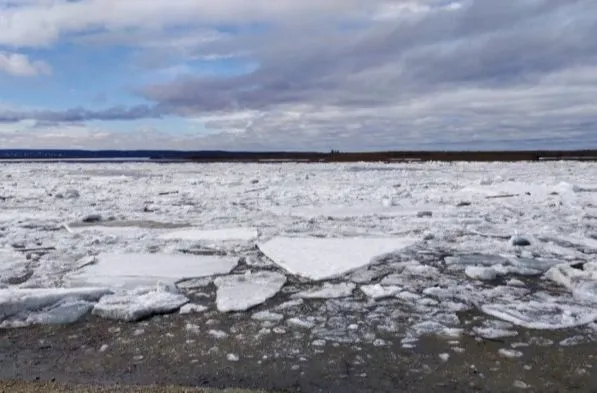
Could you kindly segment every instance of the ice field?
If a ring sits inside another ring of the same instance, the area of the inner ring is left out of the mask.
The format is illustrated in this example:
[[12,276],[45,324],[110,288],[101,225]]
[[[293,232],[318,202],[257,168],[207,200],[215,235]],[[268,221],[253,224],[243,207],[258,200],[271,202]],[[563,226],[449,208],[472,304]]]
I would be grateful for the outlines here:
[[73,323],[89,313],[105,318],[134,321],[165,313],[242,313],[263,327],[263,333],[295,329],[309,332],[312,341],[385,343],[383,337],[399,337],[404,347],[413,347],[421,335],[432,334],[456,341],[463,334],[485,339],[516,336],[521,329],[548,330],[573,328],[578,342],[597,340],[597,166],[591,163],[546,162],[540,163],[294,164],[166,164],[144,163],[92,164],[0,164],[0,328],[17,328],[34,324]]

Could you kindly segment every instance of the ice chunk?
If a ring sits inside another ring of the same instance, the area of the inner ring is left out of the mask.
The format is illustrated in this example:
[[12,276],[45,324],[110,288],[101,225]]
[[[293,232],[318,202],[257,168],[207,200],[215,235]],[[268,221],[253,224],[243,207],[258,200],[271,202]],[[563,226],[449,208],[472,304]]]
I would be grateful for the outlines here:
[[481,310],[487,314],[495,317],[529,329],[539,329],[548,330],[569,328],[589,324],[597,319],[597,310],[593,307],[585,307],[577,305],[567,304],[560,304],[548,301],[540,301],[533,300],[526,302],[521,301],[504,304],[489,304],[481,306]]
[[498,353],[502,356],[508,358],[518,358],[523,356],[523,352],[512,349],[502,348],[498,350]]
[[398,286],[392,285],[387,286],[383,286],[379,284],[375,284],[371,285],[365,285],[360,287],[360,290],[368,297],[375,299],[380,299],[394,296],[395,295],[402,291],[402,288]]
[[115,288],[120,287],[130,289],[146,286],[153,286],[159,281],[173,283],[188,278],[202,277],[221,274],[228,274],[238,263],[237,258],[231,257],[163,254],[132,254],[100,254],[96,262],[68,275],[65,280],[70,286],[91,285]]
[[415,238],[295,238],[279,237],[258,245],[260,250],[269,258],[292,274],[298,275],[315,280],[321,280],[341,275],[371,263],[374,258],[402,249],[415,243]]
[[484,322],[482,326],[477,326],[472,329],[475,334],[483,338],[490,339],[494,339],[517,336],[518,334],[517,330],[512,330],[513,325],[509,323],[498,320],[489,320]]
[[283,319],[285,317],[281,314],[275,313],[268,311],[263,311],[255,313],[250,317],[254,320],[261,321],[268,321],[277,322]]
[[295,294],[291,297],[297,298],[310,299],[317,299],[340,298],[347,297],[351,296],[356,286],[354,283],[341,283],[335,284],[325,283],[322,287],[304,291]]
[[[54,308],[63,306],[62,310],[57,310],[55,314],[70,307],[69,303],[74,305],[77,301],[94,302],[98,300],[103,296],[112,292],[108,289],[104,288],[78,288],[74,289],[58,288],[36,289],[11,289],[0,289],[0,321],[17,315],[21,319],[27,319],[28,315],[34,312],[43,313]],[[33,318],[41,321],[44,317],[41,315]],[[48,315],[48,319],[53,318]]]
[[[36,324],[63,324],[74,323],[90,311],[94,302],[104,295],[111,292],[106,289],[85,288],[77,290],[51,289],[11,289],[0,292],[0,327],[21,327]],[[7,292],[9,296],[3,296],[1,292]]]
[[252,274],[248,274],[219,277],[213,282],[217,287],[217,295],[216,302],[218,310],[222,312],[237,311],[243,311],[251,308],[264,302],[278,293],[286,281],[286,276],[282,274],[274,272],[260,272]]
[[509,263],[508,259],[498,255],[480,254],[464,254],[444,258],[446,265],[473,265],[490,266],[500,264],[504,265]]
[[207,307],[202,305],[189,303],[182,306],[179,311],[180,315],[181,314],[200,313],[205,311],[209,308]]
[[65,298],[53,306],[41,312],[34,312],[29,315],[26,320],[26,324],[68,324],[76,322],[90,311],[95,304],[84,300]]
[[545,273],[545,277],[569,289],[577,299],[584,301],[597,303],[597,262],[590,262],[583,265],[581,270],[566,264],[557,265],[553,267]]
[[188,299],[183,295],[175,293],[158,288],[158,289],[145,292],[143,291],[131,291],[102,297],[92,310],[93,314],[106,318],[111,319],[127,321],[136,321],[154,315],[167,313],[175,311],[188,302]]
[[161,239],[170,240],[174,239],[179,240],[204,241],[248,241],[255,240],[258,236],[258,231],[254,228],[247,228],[240,227],[236,228],[228,228],[208,230],[196,229],[190,229],[171,232],[160,236]]
[[303,328],[306,329],[310,329],[314,327],[315,323],[311,321],[308,320],[295,317],[296,318],[291,318],[286,321],[288,325],[295,327]]
[[497,277],[497,271],[490,267],[468,266],[465,269],[465,274],[470,278],[475,280],[488,281],[495,280]]

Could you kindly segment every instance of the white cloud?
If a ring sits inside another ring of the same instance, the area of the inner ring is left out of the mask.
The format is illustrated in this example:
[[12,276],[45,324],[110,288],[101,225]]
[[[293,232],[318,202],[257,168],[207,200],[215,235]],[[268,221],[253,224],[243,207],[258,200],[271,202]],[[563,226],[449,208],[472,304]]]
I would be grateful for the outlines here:
[[375,0],[278,0],[274,2],[270,0],[151,0],[82,0],[75,2],[63,0],[28,1],[21,6],[6,8],[0,14],[0,45],[15,46],[39,46],[50,45],[63,35],[101,28],[111,31],[134,28],[161,28],[165,26],[185,24],[201,24],[265,22],[277,22],[297,20],[339,18],[354,14],[356,9],[360,11],[356,14],[362,14],[362,10],[370,9],[382,2]]
[[14,76],[25,77],[31,77],[43,74],[43,75],[47,75],[51,74],[51,68],[46,62],[40,61],[32,61],[25,55],[18,53],[13,53],[0,51],[0,72],[4,72]]

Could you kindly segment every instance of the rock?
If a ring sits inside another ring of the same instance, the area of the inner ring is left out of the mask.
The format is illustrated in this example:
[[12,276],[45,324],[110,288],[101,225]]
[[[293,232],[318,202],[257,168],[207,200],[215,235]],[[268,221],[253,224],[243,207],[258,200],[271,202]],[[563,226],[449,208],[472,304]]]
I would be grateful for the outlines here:
[[99,214],[92,214],[85,216],[82,220],[82,222],[87,223],[94,223],[102,221],[102,216]]
[[510,240],[510,241],[513,246],[517,246],[522,247],[529,246],[531,245],[530,241],[523,237],[519,236],[513,236]]
[[472,203],[469,201],[462,201],[460,202],[455,206],[459,207],[463,207],[470,206]]
[[421,218],[426,217],[432,217],[433,213],[430,211],[421,211],[417,212],[417,217]]

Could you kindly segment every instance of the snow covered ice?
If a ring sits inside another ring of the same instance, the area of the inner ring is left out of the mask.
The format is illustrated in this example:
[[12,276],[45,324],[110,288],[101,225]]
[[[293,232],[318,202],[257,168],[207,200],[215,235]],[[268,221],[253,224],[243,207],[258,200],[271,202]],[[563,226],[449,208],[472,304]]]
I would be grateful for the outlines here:
[[[1,164],[0,186],[3,199],[0,214],[0,324],[6,328],[42,323],[73,323],[89,312],[102,317],[130,320],[181,310],[182,318],[193,318],[193,313],[239,312],[250,321],[280,334],[303,333],[313,342],[382,343],[391,335],[411,347],[422,334],[456,336],[463,333],[482,338],[515,337],[519,329],[562,329],[594,323],[597,318],[597,266],[594,257],[597,253],[597,168],[589,162],[543,162],[533,163],[303,164],[186,164],[156,165],[151,163],[95,164]],[[476,324],[468,325],[458,317],[464,311],[477,315]]]

